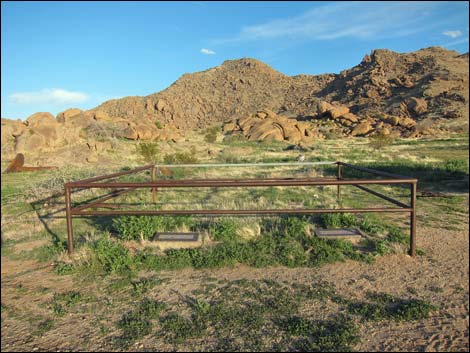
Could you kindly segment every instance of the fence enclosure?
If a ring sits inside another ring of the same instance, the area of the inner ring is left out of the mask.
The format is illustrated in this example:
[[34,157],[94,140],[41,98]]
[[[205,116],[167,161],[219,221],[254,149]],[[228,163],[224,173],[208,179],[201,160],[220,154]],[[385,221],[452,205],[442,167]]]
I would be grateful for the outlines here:
[[[64,184],[65,192],[68,245],[68,252],[70,256],[74,251],[73,228],[73,216],[152,215],[260,215],[341,213],[396,212],[409,213],[410,221],[410,244],[409,255],[416,256],[416,203],[417,179],[361,167],[338,161],[338,162],[267,163],[256,164],[255,166],[296,166],[336,165],[336,177],[326,178],[249,178],[215,178],[172,180],[157,180],[157,173],[160,168],[175,168],[188,167],[192,168],[211,167],[245,167],[254,166],[253,164],[219,164],[149,165],[126,171],[70,182]],[[349,208],[327,208],[307,209],[303,208],[281,209],[264,209],[260,210],[246,209],[227,209],[159,210],[125,210],[119,209],[119,204],[109,204],[105,202],[137,189],[151,189],[153,201],[156,205],[158,188],[202,188],[215,187],[219,188],[242,187],[299,186],[333,186],[337,185],[337,199],[341,201],[341,186],[351,185],[388,202],[397,207]],[[407,204],[371,189],[364,185],[408,185],[410,189],[410,200]],[[79,206],[73,206],[71,197],[73,190],[102,189],[113,188],[110,193]],[[136,174],[144,171],[150,171],[151,177],[149,181],[141,182],[127,182],[111,181],[112,179],[126,175]],[[381,177],[383,179],[347,179],[342,177],[344,168],[348,168]],[[108,208],[112,206],[112,210],[96,210],[96,208]]]

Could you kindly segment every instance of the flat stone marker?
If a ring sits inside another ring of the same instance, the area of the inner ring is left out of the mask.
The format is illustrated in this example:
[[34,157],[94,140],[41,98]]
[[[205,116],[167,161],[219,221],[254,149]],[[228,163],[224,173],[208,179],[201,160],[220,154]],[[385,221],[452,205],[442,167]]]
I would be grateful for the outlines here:
[[360,230],[353,228],[326,229],[320,228],[316,228],[315,233],[317,237],[325,239],[340,239],[354,241],[360,240],[363,236],[363,234]]
[[193,232],[157,232],[151,240],[150,244],[157,247],[162,250],[171,249],[176,249],[195,248],[203,246],[203,242],[202,238],[199,233]]
[[199,239],[199,234],[195,232],[189,232],[185,233],[177,232],[157,232],[154,237],[153,239],[154,241],[175,242],[197,242]]

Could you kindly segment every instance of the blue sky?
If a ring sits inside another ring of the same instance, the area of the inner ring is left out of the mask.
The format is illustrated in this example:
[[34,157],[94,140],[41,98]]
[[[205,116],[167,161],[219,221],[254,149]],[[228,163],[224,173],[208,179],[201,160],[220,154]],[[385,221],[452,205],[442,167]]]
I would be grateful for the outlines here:
[[29,2],[1,1],[1,117],[24,119],[35,112],[48,111],[54,114],[71,107],[90,109],[109,99],[132,95],[147,95],[164,89],[185,73],[200,71],[221,64],[224,60],[250,57],[260,59],[286,75],[302,74],[338,73],[359,63],[364,55],[377,48],[386,48],[399,52],[408,52],[431,46],[440,46],[463,53],[469,50],[469,15],[468,2],[206,2]]

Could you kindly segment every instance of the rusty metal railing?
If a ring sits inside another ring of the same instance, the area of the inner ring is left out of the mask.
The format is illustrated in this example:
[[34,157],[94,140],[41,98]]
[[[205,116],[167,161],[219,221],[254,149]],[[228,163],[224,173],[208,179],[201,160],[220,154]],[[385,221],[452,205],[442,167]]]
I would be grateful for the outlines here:
[[[164,167],[209,167],[213,166],[234,167],[242,167],[253,166],[253,164],[217,164],[195,165],[149,165],[127,171],[70,182],[64,184],[65,192],[66,211],[68,242],[68,252],[71,256],[74,251],[73,229],[72,216],[147,215],[254,215],[299,214],[344,213],[397,212],[410,213],[410,244],[409,255],[416,256],[416,203],[417,179],[361,167],[338,161],[334,162],[274,163],[256,164],[263,166],[273,166],[280,165],[284,166],[297,165],[303,166],[322,165],[337,165],[337,178],[284,178],[232,179],[194,179],[172,180],[156,180],[157,170]],[[267,209],[259,210],[245,209],[239,210],[231,209],[227,210],[223,209],[163,210],[96,210],[96,208],[119,208],[119,204],[106,204],[105,202],[121,195],[137,189],[152,189],[153,203],[156,204],[157,189],[162,188],[199,188],[216,187],[220,188],[233,187],[302,186],[333,186],[337,185],[337,199],[341,200],[341,186],[353,186],[393,204],[398,207],[307,209],[294,208],[290,209]],[[410,203],[406,204],[369,188],[363,185],[410,185]],[[87,203],[73,207],[71,197],[73,189],[106,189],[113,188],[112,192]],[[138,173],[144,171],[151,171],[151,180],[144,182],[127,182],[111,181],[109,180],[126,175]],[[385,179],[343,179],[342,174],[342,168],[348,168],[382,177]]]

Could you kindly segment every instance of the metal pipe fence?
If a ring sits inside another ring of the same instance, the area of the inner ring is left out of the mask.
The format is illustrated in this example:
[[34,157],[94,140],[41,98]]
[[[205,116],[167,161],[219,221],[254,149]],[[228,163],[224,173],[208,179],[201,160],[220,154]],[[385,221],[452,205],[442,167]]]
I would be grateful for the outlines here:
[[[74,251],[73,226],[73,216],[151,215],[258,215],[301,214],[342,213],[397,212],[408,213],[410,218],[410,244],[409,255],[416,256],[416,201],[417,179],[357,166],[337,161],[339,162],[265,163],[253,164],[246,163],[228,164],[148,165],[127,171],[70,182],[64,184],[65,194],[68,243],[68,252],[71,256]],[[105,202],[137,189],[152,189],[152,203],[156,204],[158,188],[206,188],[292,186],[333,186],[337,185],[337,200],[341,201],[341,186],[353,186],[390,203],[397,207],[334,208],[306,209],[302,208],[282,209],[228,209],[156,210],[119,210],[120,204],[106,204]],[[240,178],[214,179],[197,179],[167,180],[157,179],[157,172],[162,168],[181,168],[185,167],[194,168],[273,166],[317,166],[320,165],[337,165],[337,174],[335,178],[260,178],[246,179]],[[369,188],[363,185],[409,185],[410,191],[410,203],[406,204]],[[71,196],[74,189],[104,189],[109,188],[115,189],[110,193],[78,206],[73,206]],[[137,173],[150,170],[151,180],[143,182],[129,182],[109,181],[116,178]],[[382,179],[344,179],[343,172],[348,168],[384,178]],[[96,208],[109,208],[113,210],[96,210]]]

